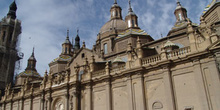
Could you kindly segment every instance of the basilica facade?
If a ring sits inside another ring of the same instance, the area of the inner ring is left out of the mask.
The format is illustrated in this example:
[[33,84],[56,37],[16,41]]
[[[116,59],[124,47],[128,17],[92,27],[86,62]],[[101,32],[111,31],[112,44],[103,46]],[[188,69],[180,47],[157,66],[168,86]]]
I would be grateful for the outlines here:
[[[86,48],[85,42],[80,46],[80,38],[78,34],[75,39],[75,44],[71,43],[69,39],[69,31],[62,45],[62,51],[59,56],[49,63],[50,70],[45,72],[42,78],[35,68],[37,61],[34,54],[34,49],[28,61],[27,68],[16,77],[15,85],[8,84],[5,88],[4,93],[0,101],[0,110],[219,110],[220,108],[220,29],[220,0],[213,0],[210,6],[201,17],[199,26],[191,21],[187,16],[187,11],[178,0],[174,14],[176,18],[176,22],[166,37],[155,40],[138,26],[138,17],[132,9],[130,1],[128,12],[123,20],[120,6],[116,0],[110,9],[110,20],[101,28],[94,45],[92,49]],[[16,18],[7,17],[11,19],[16,20]]]

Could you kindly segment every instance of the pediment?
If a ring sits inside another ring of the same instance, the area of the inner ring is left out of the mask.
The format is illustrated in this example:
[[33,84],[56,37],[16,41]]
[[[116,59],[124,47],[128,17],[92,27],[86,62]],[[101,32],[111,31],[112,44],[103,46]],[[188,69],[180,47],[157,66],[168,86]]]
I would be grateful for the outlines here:
[[86,57],[89,62],[91,59],[92,54],[93,55],[96,61],[103,61],[103,59],[99,57],[96,53],[89,49],[85,48],[81,48],[78,52],[69,63],[69,65],[74,65],[78,64],[79,65],[83,65],[83,61],[84,61]]
[[208,49],[210,50],[217,49],[219,48],[220,50],[220,40],[217,41],[211,45]]

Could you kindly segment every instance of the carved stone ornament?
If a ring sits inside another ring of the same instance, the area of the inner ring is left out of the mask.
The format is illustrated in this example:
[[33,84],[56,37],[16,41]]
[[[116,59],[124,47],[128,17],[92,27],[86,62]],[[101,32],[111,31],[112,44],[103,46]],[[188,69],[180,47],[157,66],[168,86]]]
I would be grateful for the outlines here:
[[65,110],[64,107],[64,103],[62,101],[58,101],[55,105],[54,110]]
[[55,77],[54,82],[55,84],[59,84],[63,82],[64,80],[64,75],[63,77],[62,73],[58,73]]
[[154,110],[158,110],[163,108],[163,104],[159,101],[157,101],[153,103],[152,108]]

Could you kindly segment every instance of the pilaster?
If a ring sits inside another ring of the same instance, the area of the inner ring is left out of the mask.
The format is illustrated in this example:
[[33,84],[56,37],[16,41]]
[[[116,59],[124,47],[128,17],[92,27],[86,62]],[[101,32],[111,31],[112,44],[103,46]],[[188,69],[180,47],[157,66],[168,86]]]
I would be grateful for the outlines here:
[[146,103],[145,98],[144,85],[143,76],[142,72],[137,72],[136,75],[132,76],[132,88],[134,92],[133,91],[133,95],[134,99],[133,99],[135,106],[135,108],[134,106],[135,110],[146,110]]
[[213,88],[209,88],[213,90],[210,90],[211,94],[210,95],[213,108],[213,110],[218,110],[220,107],[220,91],[219,93],[220,89],[220,79],[218,78],[220,78],[219,74],[220,76],[218,69],[217,64],[214,58],[211,58],[213,59],[209,62],[209,66],[210,70],[209,68],[211,74],[209,75],[211,75],[212,83],[211,85],[207,85],[207,86],[211,86]]
[[85,110],[92,110],[92,88],[91,84],[87,84],[89,85],[86,85],[86,90],[87,94],[85,95],[88,95],[86,99],[88,101],[85,101],[85,102],[87,106]]
[[24,98],[21,98],[19,101],[20,105],[19,103],[20,107],[19,105],[19,110],[24,110]]
[[48,110],[52,110],[52,97],[49,97],[48,100],[48,108],[47,106]]
[[67,94],[65,95],[66,101],[65,106],[66,110],[69,110],[69,94]]
[[134,107],[133,104],[132,89],[133,89],[132,86],[132,82],[130,74],[128,77],[127,75],[127,80],[128,94],[128,98],[129,110],[133,110]]
[[202,109],[203,107],[203,110],[213,110],[210,108],[212,108],[210,104],[211,104],[210,99],[210,98],[207,93],[207,89],[206,91],[204,81],[204,76],[202,71],[201,64],[199,59],[195,59],[192,61],[193,65],[193,71],[195,79],[195,82],[197,86],[196,89],[198,94],[197,94],[199,98],[200,102],[199,102],[201,106]]
[[107,79],[106,82],[106,99],[107,105],[106,103],[107,107],[107,110],[112,110],[112,97],[111,88],[111,84],[110,79]]
[[165,88],[165,92],[166,102],[168,106],[167,107],[167,110],[177,110],[176,107],[174,94],[173,85],[173,79],[171,74],[169,65],[165,65],[162,69],[163,69],[163,72],[164,76],[163,74],[164,85],[166,89]]
[[79,91],[78,90],[74,90],[73,95],[74,96],[73,99],[75,103],[74,104],[74,110],[78,110],[79,105],[79,101],[78,98],[80,98],[79,95]]
[[38,110],[44,110],[44,106],[45,100],[43,97],[41,100],[40,98],[40,109]]

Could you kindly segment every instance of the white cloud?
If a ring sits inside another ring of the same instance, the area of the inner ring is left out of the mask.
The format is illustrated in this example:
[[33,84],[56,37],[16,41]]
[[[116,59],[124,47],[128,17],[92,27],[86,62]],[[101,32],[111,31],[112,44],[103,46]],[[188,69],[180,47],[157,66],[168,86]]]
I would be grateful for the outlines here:
[[[18,18],[22,20],[22,25],[21,46],[21,51],[25,53],[25,57],[24,55],[22,70],[24,70],[27,64],[27,60],[31,54],[33,46],[35,47],[35,56],[37,60],[37,69],[42,75],[45,70],[48,69],[48,63],[55,59],[60,54],[61,50],[61,43],[65,40],[66,34],[66,29],[70,27],[70,35],[76,37],[76,28],[80,26],[80,23],[90,17],[94,17],[94,13],[93,0],[72,1],[70,0],[57,1],[51,0],[22,0],[17,3],[19,7],[17,13],[19,15]],[[75,31],[73,35],[72,34],[73,30]],[[91,35],[91,32],[87,32]]]

